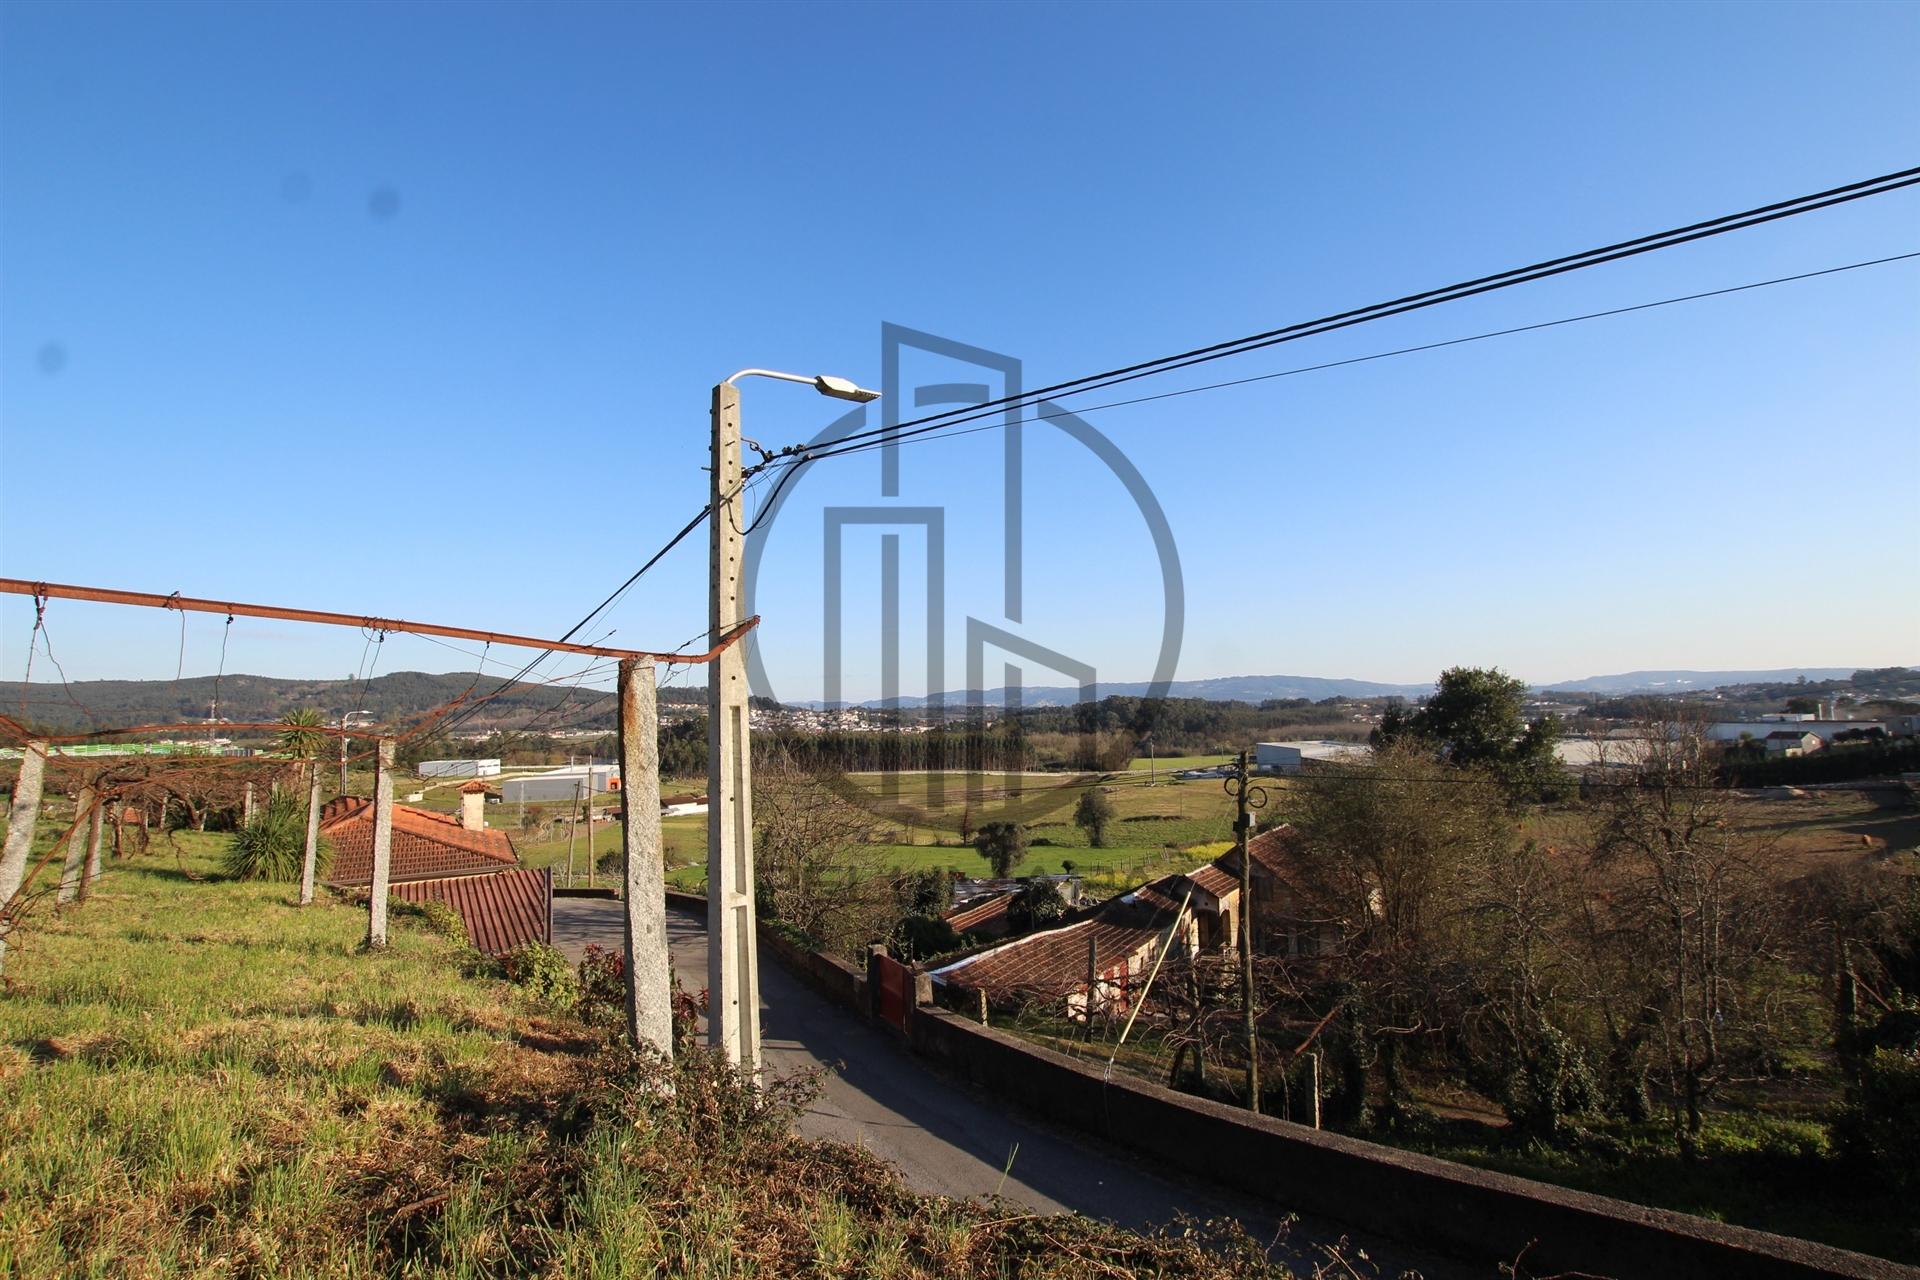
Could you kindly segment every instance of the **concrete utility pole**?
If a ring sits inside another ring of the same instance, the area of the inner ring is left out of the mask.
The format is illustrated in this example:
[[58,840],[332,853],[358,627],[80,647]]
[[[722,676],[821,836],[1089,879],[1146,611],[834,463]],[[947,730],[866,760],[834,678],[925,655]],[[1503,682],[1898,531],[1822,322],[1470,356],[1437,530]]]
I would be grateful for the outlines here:
[[[733,643],[709,663],[709,788],[708,856],[710,1041],[731,1063],[756,1074],[761,1065],[752,837],[751,770],[745,645]],[[811,385],[822,395],[864,404],[880,396],[846,379],[825,375],[811,377],[762,369],[745,369],[714,387],[711,400],[710,639],[716,646],[745,621],[741,592],[742,550],[745,529],[738,380],[751,375]]]
[[[710,1043],[732,1063],[753,1074],[761,1066],[751,800],[751,773],[745,645],[733,645],[709,665],[709,825],[708,854]],[[714,387],[712,398],[710,634],[716,642],[744,620],[741,597],[744,508],[741,480],[739,392],[729,381]]]
[[572,810],[569,816],[569,836],[567,852],[567,873],[570,887],[575,875],[575,844],[579,827],[579,818],[581,785],[576,779],[572,801]]
[[95,788],[93,780],[90,776],[81,786],[76,803],[75,832],[68,842],[56,899],[59,904],[71,903],[78,896],[86,858],[86,846],[79,830],[80,824],[86,822],[95,802]]
[[1253,902],[1250,845],[1253,827],[1250,805],[1258,789],[1250,787],[1247,752],[1239,752],[1236,773],[1228,780],[1236,801],[1235,837],[1240,867],[1240,906],[1238,940],[1243,1031],[1247,1058],[1246,1081],[1249,1108],[1257,1115],[1260,1111],[1258,1036],[1254,1007],[1252,912]]
[[[0,910],[9,907],[25,876],[26,865],[35,835],[49,743],[36,738],[25,743],[18,777],[14,787],[4,848],[0,853]],[[6,934],[0,931],[0,965],[5,961]]]
[[242,825],[247,826],[252,825],[255,809],[255,788],[253,783],[250,781],[245,784]]
[[101,859],[104,831],[105,810],[109,797],[102,791],[97,791],[96,799],[92,814],[85,871],[80,886],[80,900],[84,902],[89,894],[92,883],[100,876],[102,864]]
[[672,983],[664,898],[664,862],[660,820],[658,721],[654,667],[650,660],[622,659],[619,669],[619,741],[622,788],[627,1015],[630,1034],[637,1046],[650,1046],[667,1059],[673,1056]]
[[394,739],[383,735],[378,741],[377,768],[374,804],[374,826],[372,848],[372,879],[370,890],[367,944],[370,948],[384,948],[388,941],[387,925],[392,839]]
[[310,905],[314,898],[321,805],[321,782],[316,758],[309,767],[310,792],[299,899],[299,905]]

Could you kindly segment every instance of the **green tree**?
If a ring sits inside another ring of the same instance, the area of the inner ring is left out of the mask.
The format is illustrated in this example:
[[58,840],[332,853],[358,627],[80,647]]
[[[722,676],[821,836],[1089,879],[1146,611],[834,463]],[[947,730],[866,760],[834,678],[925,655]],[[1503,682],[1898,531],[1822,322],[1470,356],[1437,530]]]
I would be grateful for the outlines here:
[[1513,800],[1546,800],[1564,788],[1566,780],[1554,750],[1562,730],[1557,718],[1549,715],[1529,723],[1523,717],[1526,683],[1495,668],[1454,667],[1441,672],[1434,695],[1406,722],[1410,732],[1434,744],[1449,764],[1487,767],[1501,780]]
[[1066,913],[1066,903],[1056,884],[1047,876],[1035,876],[1028,879],[1009,904],[1007,915],[1010,932],[1023,933],[1047,926],[1059,920]]
[[1088,788],[1082,795],[1074,811],[1073,820],[1087,835],[1092,848],[1106,847],[1108,829],[1115,817],[1115,806],[1102,788]]
[[974,837],[974,847],[989,864],[995,877],[1004,879],[1010,876],[1014,867],[1025,857],[1028,845],[1028,837],[1025,827],[1018,822],[996,821],[983,824]]

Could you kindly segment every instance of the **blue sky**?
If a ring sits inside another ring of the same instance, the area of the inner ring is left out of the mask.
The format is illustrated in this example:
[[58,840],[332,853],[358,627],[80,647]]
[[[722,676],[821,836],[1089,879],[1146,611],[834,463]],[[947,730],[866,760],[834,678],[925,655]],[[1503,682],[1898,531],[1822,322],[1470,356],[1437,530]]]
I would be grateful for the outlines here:
[[[745,365],[879,379],[883,322],[1016,357],[1034,386],[1920,163],[1920,7],[1908,5],[40,5],[0,8],[0,574],[558,634],[615,586],[703,503],[707,388]],[[1418,681],[1453,663],[1496,664],[1537,681],[1643,667],[1758,667],[1919,661],[1920,261],[1614,319],[1086,415],[1132,462],[1164,508],[1185,579],[1183,678],[1273,672]],[[1091,664],[1107,679],[1145,679],[1161,642],[1162,580],[1139,512],[1097,459],[1050,427],[1026,429],[1024,616],[1004,616],[998,433],[905,447],[899,495],[883,497],[875,455],[820,465],[796,484],[766,543],[760,652],[780,696],[817,697],[821,681],[823,509],[891,503],[946,509],[946,685],[959,685],[969,615]],[[1150,381],[1140,391],[1176,389],[1920,249],[1920,192],[1911,191]],[[71,679],[215,671],[222,625],[158,615],[56,602],[48,631]],[[705,627],[703,537],[663,561],[607,619],[617,645],[675,647]],[[242,621],[228,637],[227,671],[341,676],[360,667],[361,635]],[[845,690],[877,695],[877,530],[848,534]],[[811,438],[845,406],[764,380],[743,387],[746,433],[774,444]],[[920,538],[904,534],[905,688],[922,690]],[[468,656],[398,637],[381,649],[380,670],[470,668]],[[0,671],[24,669],[31,610],[0,603]],[[985,378],[927,355],[903,362],[903,386]]]

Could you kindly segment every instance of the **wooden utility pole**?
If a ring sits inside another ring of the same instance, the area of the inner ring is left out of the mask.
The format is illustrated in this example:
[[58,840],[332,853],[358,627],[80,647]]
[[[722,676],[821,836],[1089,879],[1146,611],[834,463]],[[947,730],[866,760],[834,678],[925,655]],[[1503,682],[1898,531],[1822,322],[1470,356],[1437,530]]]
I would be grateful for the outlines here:
[[[709,664],[708,856],[710,1044],[741,1070],[757,1075],[761,1064],[753,853],[748,688],[744,646],[734,644]],[[712,401],[709,627],[715,643],[743,623],[742,566],[745,520],[742,474],[739,391],[728,381],[714,387]]]
[[1099,979],[1097,939],[1090,934],[1087,944],[1085,1038],[1089,1043],[1093,1040],[1096,996]]
[[[4,848],[0,852],[0,910],[9,907],[25,876],[26,866],[35,833],[43,786],[48,744],[43,738],[27,741],[23,750],[19,773],[13,791]],[[0,965],[5,961],[6,934],[0,931]]]
[[665,911],[664,859],[660,820],[657,698],[654,667],[650,659],[622,659],[619,669],[619,738],[624,859],[624,911],[628,1032],[637,1046],[652,1048],[665,1058],[673,1057],[672,979]]
[[1198,957],[1194,956],[1189,963],[1189,994],[1194,1006],[1193,1043],[1195,1066],[1195,1078],[1204,1090],[1206,1078],[1205,1043],[1205,1011],[1203,992],[1200,983]]
[[316,759],[309,765],[309,801],[299,897],[299,906],[310,905],[314,899],[321,805],[321,782]]
[[86,858],[86,846],[78,828],[86,821],[95,803],[95,787],[93,778],[89,776],[81,785],[76,804],[75,821],[76,833],[68,842],[56,899],[59,904],[71,903],[78,896]]
[[389,940],[387,926],[392,842],[394,739],[383,735],[378,741],[372,850],[372,879],[370,888],[367,944],[369,948],[384,948]]
[[1235,839],[1240,871],[1240,898],[1237,935],[1240,970],[1240,991],[1246,1065],[1246,1084],[1249,1108],[1257,1115],[1260,1111],[1260,1092],[1257,1026],[1254,1005],[1252,910],[1253,894],[1250,851],[1253,823],[1251,809],[1256,802],[1264,801],[1264,791],[1249,784],[1248,754],[1243,750],[1238,757],[1236,771],[1228,779],[1228,789],[1236,801]]

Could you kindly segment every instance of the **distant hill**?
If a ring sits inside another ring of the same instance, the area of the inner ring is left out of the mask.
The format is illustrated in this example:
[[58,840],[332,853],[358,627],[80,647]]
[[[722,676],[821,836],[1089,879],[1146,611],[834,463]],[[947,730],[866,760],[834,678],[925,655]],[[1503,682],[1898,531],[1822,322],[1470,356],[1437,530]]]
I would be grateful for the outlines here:
[[[1237,676],[1171,682],[1165,696],[1256,703],[1277,699],[1375,698],[1382,697],[1423,698],[1433,693],[1433,683],[1397,684],[1354,679],[1283,675]],[[1765,670],[1642,670],[1531,687],[1540,692],[1589,693],[1610,696],[1640,693],[1684,693],[1748,684],[1790,684],[1803,677],[1808,681],[1845,681],[1861,668],[1851,666]],[[1072,705],[1080,696],[1074,686],[1029,686],[1019,691],[1021,705],[1032,707]],[[945,707],[1005,706],[1009,690],[1005,687],[979,691],[952,690],[941,696]],[[1096,689],[1097,696],[1146,696],[1151,686],[1144,682],[1101,682]],[[921,707],[929,700],[923,697],[902,697],[901,707]],[[875,709],[883,705],[878,699],[852,704]]]
[[[300,707],[315,707],[331,717],[357,709],[369,712],[374,723],[407,726],[471,689],[476,696],[491,692],[503,678],[497,674],[396,672],[367,681],[286,679],[239,674],[222,676],[218,681],[219,717],[230,722],[268,722]],[[24,700],[27,720],[55,732],[147,723],[197,723],[208,718],[215,693],[214,677],[195,677],[178,680],[45,682],[0,682],[0,713],[20,717]],[[485,703],[462,727],[469,730],[524,726],[537,713],[544,729],[613,728],[615,704],[597,689],[521,683]],[[660,689],[661,701],[668,703],[704,703],[704,687]]]
[[1859,667],[1848,667],[1697,671],[1683,670],[1650,670],[1592,677],[1537,687],[1549,692],[1573,692],[1618,695],[1637,693],[1672,693],[1693,692],[1735,685],[1792,683],[1803,678],[1808,681],[1848,680]]
[[[1165,693],[1167,697],[1257,703],[1269,700],[1303,698],[1316,702],[1327,698],[1424,697],[1432,692],[1433,684],[1391,684],[1356,679],[1277,675],[1273,676],[1238,676],[1171,682]],[[1080,692],[1076,686],[1027,686],[1019,689],[1019,704],[1029,707],[1064,706],[1079,702]],[[951,690],[941,695],[940,701],[947,707],[1007,705],[1008,686],[982,691]],[[1145,696],[1153,689],[1149,682],[1100,682],[1095,689],[1096,697]],[[930,699],[922,696],[902,697],[898,705],[909,708],[924,706]],[[851,704],[866,708],[878,708],[884,705],[880,699]],[[817,702],[795,705],[822,706]]]
[[[362,681],[291,679],[235,674],[219,679],[220,717],[231,722],[271,721],[298,707],[314,706],[331,717],[357,708],[369,712],[375,723],[406,727],[468,691],[490,693],[501,677],[459,673],[397,672]],[[179,680],[0,683],[0,712],[27,720],[55,732],[144,723],[198,723],[206,719],[216,691],[213,676]],[[466,730],[523,729],[537,715],[541,729],[613,729],[614,704],[601,690],[526,682],[488,701],[461,727]],[[1273,675],[1224,677],[1172,682],[1166,696],[1257,704],[1268,700],[1397,697],[1417,700],[1432,693],[1432,684],[1394,684],[1357,679]],[[1847,681],[1859,667],[1715,671],[1645,670],[1534,687],[1542,691],[1610,696],[1685,693],[1739,685],[1790,685],[1797,681]],[[1079,700],[1074,686],[1032,686],[1019,691],[1021,706],[1067,706]],[[945,707],[1006,706],[1008,688],[946,692]],[[662,703],[684,706],[704,705],[703,679],[659,690]],[[1146,682],[1102,682],[1096,695],[1144,697],[1152,687]],[[1909,674],[1899,681],[1878,680],[1887,692],[1908,696]],[[923,707],[928,698],[906,697],[902,707]],[[878,699],[854,705],[878,709]],[[791,705],[819,707],[818,701]]]

